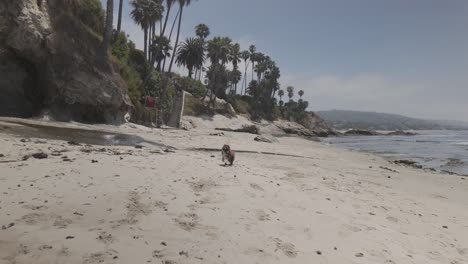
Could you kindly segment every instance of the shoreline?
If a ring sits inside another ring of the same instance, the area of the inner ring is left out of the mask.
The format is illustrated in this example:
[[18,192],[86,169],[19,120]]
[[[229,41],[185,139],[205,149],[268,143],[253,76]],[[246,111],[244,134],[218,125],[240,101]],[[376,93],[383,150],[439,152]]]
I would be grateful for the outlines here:
[[[216,131],[208,129],[195,129],[188,131],[148,129],[136,127],[85,126],[90,128],[139,136],[144,139],[175,147],[172,151],[152,146],[99,146],[75,145],[59,140],[32,139],[28,141],[0,132],[1,159],[17,159],[40,150],[50,155],[45,159],[30,159],[15,163],[0,164],[0,191],[3,195],[0,205],[0,236],[0,263],[178,263],[460,263],[468,262],[468,211],[468,180],[426,172],[392,164],[375,155],[354,152],[299,138],[283,137],[276,143],[254,142],[255,135],[225,132],[223,136],[210,135]],[[188,149],[201,148],[214,150],[227,142],[236,149],[258,153],[239,153],[233,167],[223,167],[218,153]],[[289,154],[302,157],[266,155],[257,152]],[[80,124],[67,124],[76,127]]]

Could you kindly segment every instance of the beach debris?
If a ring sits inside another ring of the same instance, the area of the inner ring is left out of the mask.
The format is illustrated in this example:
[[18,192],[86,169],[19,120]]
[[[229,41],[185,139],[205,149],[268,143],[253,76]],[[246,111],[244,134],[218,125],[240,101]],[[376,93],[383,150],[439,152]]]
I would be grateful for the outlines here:
[[84,216],[84,214],[83,213],[75,212],[72,214],[80,216]]
[[261,135],[254,138],[254,140],[258,142],[271,143],[278,142],[278,140],[276,138],[265,135]]
[[37,152],[39,153],[36,153],[28,155],[23,156],[22,160],[25,161],[32,157],[36,159],[44,159],[48,158],[48,155],[47,154],[42,152]]
[[446,225],[442,226],[444,229],[448,229],[448,226],[444,226]]
[[188,252],[184,251],[180,251],[179,254],[181,256],[189,257]]
[[164,152],[167,153],[175,153],[175,150],[171,149],[165,149]]
[[44,159],[48,158],[48,154],[41,152],[36,153],[32,154],[32,157],[36,159]]
[[134,146],[136,147],[134,148],[139,149],[143,149],[143,146],[138,144]]
[[2,158],[6,156],[4,154],[0,154],[0,158]]
[[161,245],[166,246],[167,246],[167,243],[163,241],[162,243],[161,241]]
[[81,146],[81,144],[75,141],[68,141],[68,144],[74,146]]
[[339,249],[336,247],[334,247],[335,252],[337,250]]
[[65,239],[68,240],[76,238],[73,236],[67,236]]
[[95,159],[91,160],[92,163],[98,163],[98,160],[93,160]]
[[223,131],[228,132],[238,132],[242,133],[259,134],[259,130],[257,126],[253,125],[246,125],[241,128],[237,129],[223,128],[215,128],[215,130]]
[[20,142],[24,143],[32,141],[29,139],[21,139]]
[[53,247],[49,245],[43,245],[39,247],[39,249],[40,251],[45,250],[51,250]]
[[226,135],[222,132],[218,132],[214,133],[210,133],[210,136],[222,136]]
[[398,173],[398,171],[391,169],[387,167],[380,166],[379,168],[385,170],[396,173]]
[[363,253],[356,253],[355,256],[356,257],[360,258],[365,256],[364,255]]
[[322,255],[322,252],[320,251],[316,251],[317,256],[318,255]]
[[5,230],[10,228],[16,225],[14,224],[16,223],[9,223],[7,226],[3,225],[2,226],[2,230]]

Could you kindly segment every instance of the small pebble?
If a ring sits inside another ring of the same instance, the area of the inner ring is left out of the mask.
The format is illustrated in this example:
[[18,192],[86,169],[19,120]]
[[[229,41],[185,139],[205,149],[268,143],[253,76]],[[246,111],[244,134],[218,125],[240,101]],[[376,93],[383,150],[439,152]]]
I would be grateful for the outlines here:
[[166,242],[162,241],[164,242],[161,242],[161,245],[166,246],[167,246]]
[[318,255],[322,255],[322,252],[320,251],[316,251],[317,256]]
[[443,226],[444,229],[448,229],[448,226]]
[[76,238],[73,236],[67,236],[66,238],[67,240]]
[[355,254],[355,257],[360,257],[358,258],[364,257],[364,254],[362,253],[359,253]]

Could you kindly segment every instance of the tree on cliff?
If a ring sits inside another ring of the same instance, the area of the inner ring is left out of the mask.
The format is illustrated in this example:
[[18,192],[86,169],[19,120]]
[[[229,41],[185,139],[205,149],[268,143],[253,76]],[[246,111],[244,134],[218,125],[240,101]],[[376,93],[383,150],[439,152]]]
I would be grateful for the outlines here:
[[106,14],[106,18],[104,35],[102,43],[102,53],[106,58],[108,55],[108,50],[110,46],[112,36],[113,26],[113,9],[114,1],[112,0],[107,0]]

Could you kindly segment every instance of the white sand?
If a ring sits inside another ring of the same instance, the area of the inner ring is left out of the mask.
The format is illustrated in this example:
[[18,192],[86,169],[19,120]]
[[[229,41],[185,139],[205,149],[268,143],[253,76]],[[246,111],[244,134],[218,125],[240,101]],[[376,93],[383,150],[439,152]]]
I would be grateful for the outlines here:
[[[105,151],[99,152],[100,147],[69,146],[65,141],[21,142],[19,138],[5,133],[12,125],[0,121],[0,161],[18,161],[25,155],[41,150],[49,154],[60,149],[72,162],[62,161],[63,157],[49,155],[48,159],[39,160],[32,158],[24,162],[0,163],[0,226],[5,224],[6,230],[0,229],[0,264],[61,263],[356,263],[442,263],[459,264],[468,263],[468,180],[461,177],[441,175],[393,165],[373,155],[347,151],[297,138],[280,138],[278,143],[270,144],[253,142],[254,135],[224,132],[225,136],[209,136],[215,131],[198,129],[189,131],[143,129],[137,126],[113,127],[109,126],[85,127],[131,133],[178,148],[177,152],[159,154],[153,149],[136,149],[132,147],[106,147]],[[220,153],[186,150],[190,148],[220,148],[226,142],[237,150],[260,151],[305,156],[304,158],[258,154],[238,153],[234,167],[221,167]],[[78,124],[58,124],[62,126],[82,126]],[[130,151],[133,155],[113,155]],[[94,149],[90,154],[81,149]],[[395,169],[396,173],[379,167]]]

